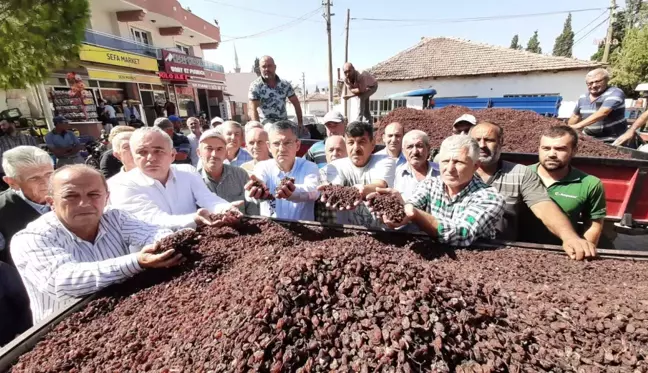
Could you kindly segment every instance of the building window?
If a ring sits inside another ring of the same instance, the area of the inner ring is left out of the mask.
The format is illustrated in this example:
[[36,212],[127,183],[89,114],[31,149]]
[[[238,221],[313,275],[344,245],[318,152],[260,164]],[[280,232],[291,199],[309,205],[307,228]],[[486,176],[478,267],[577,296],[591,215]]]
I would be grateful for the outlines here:
[[542,93],[538,94],[506,94],[502,97],[543,97],[554,96],[558,96],[561,94],[555,93]]
[[189,46],[178,43],[176,43],[176,48],[181,51],[185,54],[187,55],[191,55],[190,51],[191,49]]
[[407,100],[405,99],[392,100],[386,99],[388,100],[370,100],[370,110],[375,122],[384,116],[394,109],[402,107],[407,107]]
[[140,43],[148,45],[152,45],[152,40],[150,32],[134,28],[131,27],[131,33],[133,40],[134,40]]

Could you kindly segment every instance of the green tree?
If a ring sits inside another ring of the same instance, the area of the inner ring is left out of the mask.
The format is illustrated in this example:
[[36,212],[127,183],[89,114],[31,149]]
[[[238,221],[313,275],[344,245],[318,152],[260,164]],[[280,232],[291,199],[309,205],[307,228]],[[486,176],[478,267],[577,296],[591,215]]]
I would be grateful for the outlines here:
[[252,70],[257,76],[261,76],[260,63],[260,61],[258,57],[256,57],[254,62]]
[[556,39],[553,50],[553,55],[556,56],[568,57],[572,57],[572,50],[574,42],[574,33],[572,29],[572,17],[570,12],[564,24],[564,27],[562,32]]
[[542,51],[538,37],[538,31],[536,30],[533,35],[529,40],[527,44],[526,51],[540,54],[543,52]]
[[512,39],[511,41],[510,48],[513,49],[517,50],[521,50],[523,49],[522,45],[519,44],[519,35],[517,34],[515,34]]
[[0,4],[0,87],[9,88],[23,88],[30,84],[40,83],[47,79],[51,70],[62,67],[68,62],[77,60],[79,56],[79,50],[89,16],[89,9],[88,0],[3,0]]
[[648,25],[638,28],[634,28],[627,31],[623,43],[623,48],[617,49],[614,58],[614,63],[612,69],[612,84],[618,86],[626,91],[632,91],[637,84],[648,81]]

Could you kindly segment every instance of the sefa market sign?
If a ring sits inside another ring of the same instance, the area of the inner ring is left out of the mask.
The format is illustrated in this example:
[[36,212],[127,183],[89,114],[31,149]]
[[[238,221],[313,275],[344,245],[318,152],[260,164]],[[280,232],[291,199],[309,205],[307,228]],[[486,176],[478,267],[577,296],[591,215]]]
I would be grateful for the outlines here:
[[190,77],[204,77],[205,75],[203,60],[199,57],[189,56],[184,54],[166,50],[164,50],[162,62],[166,73],[173,74],[183,74]]
[[80,49],[80,60],[93,62],[115,66],[119,66],[142,70],[157,72],[158,68],[157,60],[153,58],[118,51],[104,48],[92,45],[83,44]]

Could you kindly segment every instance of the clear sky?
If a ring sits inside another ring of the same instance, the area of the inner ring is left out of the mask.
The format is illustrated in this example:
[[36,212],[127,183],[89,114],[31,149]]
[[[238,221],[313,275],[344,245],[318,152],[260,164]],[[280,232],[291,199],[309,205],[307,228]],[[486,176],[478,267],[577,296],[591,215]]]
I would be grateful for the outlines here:
[[[596,50],[595,40],[605,39],[608,0],[546,0],[536,1],[504,0],[453,0],[449,1],[427,0],[333,0],[332,34],[334,83],[336,79],[336,69],[344,63],[344,27],[347,8],[351,10],[351,25],[349,49],[349,60],[359,68],[368,68],[418,43],[421,37],[448,36],[508,47],[514,34],[519,34],[521,43],[525,46],[534,31],[538,30],[543,53],[551,53],[555,39],[561,32],[567,14],[556,14],[530,17],[456,22],[460,19],[557,12],[570,10],[600,8],[595,10],[572,13],[572,25],[575,35],[574,58],[588,59]],[[218,20],[222,35],[222,43],[216,51],[205,51],[206,59],[223,65],[228,73],[234,68],[234,44],[237,50],[242,71],[250,72],[255,57],[267,54],[275,58],[278,76],[295,82],[300,81],[302,72],[306,75],[307,87],[327,85],[327,50],[326,27],[321,11],[313,12],[321,6],[321,0],[179,0],[184,7],[190,7],[193,13],[209,21]],[[353,20],[353,18],[371,18],[409,20],[418,20],[403,22],[384,22]],[[270,29],[275,30],[258,36],[233,40],[229,39],[257,34]],[[298,21],[302,15],[307,15],[304,21]],[[623,0],[618,5],[625,6]]]

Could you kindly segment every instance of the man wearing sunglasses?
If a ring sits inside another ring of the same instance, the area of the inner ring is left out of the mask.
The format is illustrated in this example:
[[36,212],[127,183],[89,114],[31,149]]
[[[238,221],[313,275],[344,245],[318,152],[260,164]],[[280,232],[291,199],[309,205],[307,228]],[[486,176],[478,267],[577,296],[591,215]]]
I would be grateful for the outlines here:
[[586,83],[588,90],[587,94],[581,95],[573,114],[568,123],[573,129],[578,130],[582,129],[585,134],[606,142],[613,142],[627,130],[627,122],[625,116],[625,96],[622,90],[618,88],[607,86],[610,78],[608,71],[602,68],[598,68],[588,73],[586,77]]

